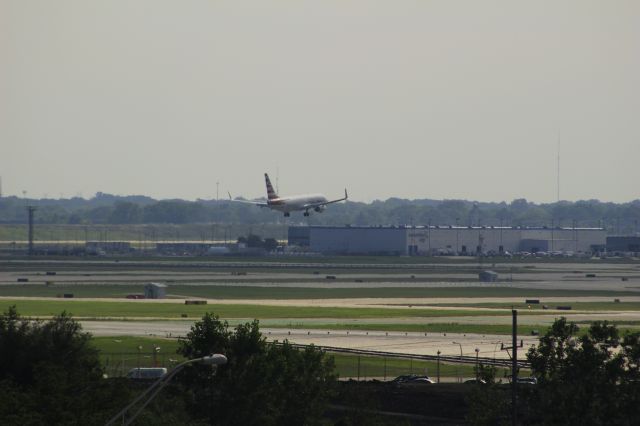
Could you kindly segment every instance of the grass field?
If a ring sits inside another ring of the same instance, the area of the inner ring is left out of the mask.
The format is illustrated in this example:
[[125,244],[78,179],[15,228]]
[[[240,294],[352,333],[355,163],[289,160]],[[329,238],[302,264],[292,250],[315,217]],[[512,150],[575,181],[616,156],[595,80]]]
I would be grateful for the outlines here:
[[[315,329],[361,331],[413,332],[426,333],[456,333],[461,334],[466,333],[484,335],[511,335],[512,328],[511,325],[493,324],[470,324],[448,323],[411,324],[403,323],[368,323],[364,324],[352,323],[327,323],[323,324],[313,323],[291,323],[288,325],[268,326],[295,329]],[[518,331],[520,335],[530,335],[532,331],[536,330],[542,335],[548,330],[548,325],[518,325]]]
[[[361,356],[333,353],[337,372],[342,377],[347,377],[365,379],[370,378],[387,379],[391,379],[400,375],[407,374],[427,375],[435,379],[437,372],[437,363],[430,361],[413,360],[409,359],[387,358],[371,356]],[[450,364],[440,363],[440,375],[447,377],[456,377],[471,378],[475,376],[473,365],[461,364]]]
[[[165,318],[170,319],[181,318],[200,318],[207,312],[214,312],[222,318],[332,318],[343,319],[374,318],[449,317],[510,315],[510,310],[501,311],[497,309],[477,310],[436,309],[420,308],[403,309],[399,308],[360,308],[280,306],[237,304],[186,305],[175,303],[149,303],[145,301],[118,302],[53,300],[1,299],[0,310],[4,312],[9,306],[16,305],[18,312],[22,315],[32,317],[50,317],[65,311],[77,317],[88,318]],[[521,312],[525,315],[544,314],[542,311]]]
[[[615,302],[557,302],[545,304],[550,308],[554,309],[558,306],[571,306],[572,310],[589,311],[640,311],[640,302]],[[524,303],[519,304],[503,303],[474,303],[468,304],[455,303],[451,304],[433,304],[429,306],[466,307],[473,307],[495,309],[501,310],[514,308],[520,311],[543,310],[543,304],[534,304],[528,305]]]
[[[100,350],[102,363],[110,376],[123,375],[132,368],[140,367],[149,367],[155,364],[169,368],[185,359],[176,353],[178,346],[178,341],[174,339],[152,338],[121,336],[117,337],[93,337],[93,344]],[[337,373],[342,377],[348,377],[364,379],[371,378],[391,379],[402,374],[414,374],[436,376],[437,372],[437,362],[392,358],[387,358],[371,356],[362,356],[338,353],[330,353],[334,357]],[[474,376],[473,365],[460,365],[440,363],[440,376],[469,378]],[[159,347],[158,353],[154,355],[155,347]]]
[[[349,298],[447,298],[508,297],[536,298],[551,297],[608,297],[639,296],[640,292],[626,291],[559,290],[543,290],[493,286],[445,287],[420,288],[412,287],[348,288],[318,288],[296,287],[280,287],[275,284],[269,287],[234,285],[203,285],[169,284],[168,296],[197,297],[219,299],[326,299]],[[131,285],[95,284],[58,284],[51,286],[40,284],[12,284],[0,286],[0,296],[9,297],[54,297],[61,294],[70,293],[79,298],[123,298],[129,294],[141,294],[143,284]],[[495,304],[487,304],[487,308],[493,308]]]

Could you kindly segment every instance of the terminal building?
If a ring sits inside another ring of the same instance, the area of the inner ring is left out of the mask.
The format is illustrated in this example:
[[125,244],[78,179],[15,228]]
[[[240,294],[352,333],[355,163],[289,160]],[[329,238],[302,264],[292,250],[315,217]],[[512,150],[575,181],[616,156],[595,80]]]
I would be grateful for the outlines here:
[[600,228],[520,227],[471,227],[449,226],[380,226],[376,227],[350,226],[337,227],[333,226],[307,226],[303,227],[290,227],[288,233],[288,242],[290,246],[298,246],[313,252],[329,254],[408,255],[457,255],[499,254],[507,252],[543,252],[588,253],[602,251],[606,243],[606,231]]

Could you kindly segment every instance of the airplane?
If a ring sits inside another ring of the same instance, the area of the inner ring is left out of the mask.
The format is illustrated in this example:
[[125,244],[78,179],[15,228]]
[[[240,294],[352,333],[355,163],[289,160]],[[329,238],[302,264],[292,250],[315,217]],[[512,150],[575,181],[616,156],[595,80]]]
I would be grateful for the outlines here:
[[286,196],[280,197],[274,190],[267,173],[264,173],[267,192],[267,202],[240,200],[233,200],[229,192],[229,197],[230,201],[247,203],[279,211],[284,213],[284,217],[290,217],[290,213],[294,211],[304,211],[304,216],[310,216],[310,209],[320,213],[325,209],[327,205],[347,200],[348,196],[346,188],[344,197],[339,199],[329,200],[322,194],[314,194],[291,196]]

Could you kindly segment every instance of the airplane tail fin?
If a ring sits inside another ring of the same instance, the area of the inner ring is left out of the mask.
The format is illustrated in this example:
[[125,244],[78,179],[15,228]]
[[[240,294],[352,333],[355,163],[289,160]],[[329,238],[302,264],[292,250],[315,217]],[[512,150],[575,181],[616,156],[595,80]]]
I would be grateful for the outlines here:
[[269,174],[265,173],[265,178],[266,186],[267,190],[268,200],[271,200],[279,198],[277,194],[274,190],[268,175]]

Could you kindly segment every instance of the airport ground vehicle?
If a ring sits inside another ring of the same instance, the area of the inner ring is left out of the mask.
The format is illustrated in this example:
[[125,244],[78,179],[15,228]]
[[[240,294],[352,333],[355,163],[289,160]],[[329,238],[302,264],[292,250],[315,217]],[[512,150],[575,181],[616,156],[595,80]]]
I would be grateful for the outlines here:
[[127,373],[126,377],[131,379],[148,380],[155,380],[167,374],[167,368],[158,368],[154,367],[152,368],[133,368]]

